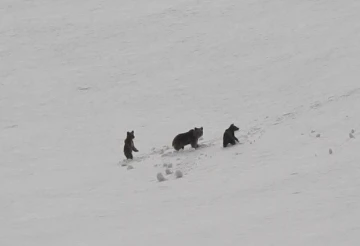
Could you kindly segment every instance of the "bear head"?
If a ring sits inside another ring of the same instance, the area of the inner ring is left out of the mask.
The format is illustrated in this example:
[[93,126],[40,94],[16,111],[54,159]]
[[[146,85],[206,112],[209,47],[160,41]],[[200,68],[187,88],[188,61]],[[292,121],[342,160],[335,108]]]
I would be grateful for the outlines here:
[[127,138],[130,139],[134,139],[135,138],[134,133],[134,131],[130,131],[132,132],[127,132]]
[[194,129],[194,135],[198,138],[202,137],[203,135],[203,127],[197,128],[196,126]]
[[233,124],[231,124],[229,128],[230,131],[234,132],[239,130],[239,128]]

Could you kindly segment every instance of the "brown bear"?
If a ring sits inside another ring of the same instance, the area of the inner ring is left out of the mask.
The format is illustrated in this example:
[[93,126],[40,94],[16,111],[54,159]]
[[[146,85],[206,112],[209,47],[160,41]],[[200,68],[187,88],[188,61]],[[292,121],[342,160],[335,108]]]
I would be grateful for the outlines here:
[[173,146],[175,150],[179,151],[180,149],[184,149],[184,145],[185,146],[190,144],[195,149],[199,147],[198,144],[198,139],[203,136],[203,127],[197,128],[196,126],[195,128],[190,130],[187,132],[178,134],[173,140],[172,145]]
[[230,143],[231,145],[235,145],[236,143],[235,141],[239,142],[239,141],[235,136],[235,131],[238,131],[239,129],[238,127],[233,124],[231,124],[229,128],[225,130],[224,134],[223,135],[223,147],[225,148]]
[[134,131],[130,131],[132,132],[127,132],[127,136],[124,142],[124,155],[125,155],[127,159],[133,159],[132,151],[138,152],[139,151],[135,148],[133,140],[135,138],[134,133]]

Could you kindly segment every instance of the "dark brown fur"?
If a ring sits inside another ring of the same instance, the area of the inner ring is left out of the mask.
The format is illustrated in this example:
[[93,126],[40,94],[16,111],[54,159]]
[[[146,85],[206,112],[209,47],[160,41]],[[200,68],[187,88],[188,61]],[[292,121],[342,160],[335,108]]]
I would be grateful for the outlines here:
[[178,134],[174,139],[172,143],[173,148],[178,151],[185,148],[183,147],[190,144],[194,149],[198,148],[198,140],[202,135],[203,137],[203,127],[198,128],[194,127],[196,128],[190,130],[187,132]]
[[239,129],[238,127],[233,124],[231,124],[229,128],[225,130],[225,131],[223,135],[223,146],[224,148],[227,147],[228,144],[234,145],[237,144],[235,143],[240,141],[235,137],[235,131],[238,131]]
[[124,142],[124,155],[125,155],[127,159],[133,159],[132,151],[137,152],[139,151],[135,148],[133,140],[135,138],[134,133],[134,131],[131,132],[127,132],[127,137]]

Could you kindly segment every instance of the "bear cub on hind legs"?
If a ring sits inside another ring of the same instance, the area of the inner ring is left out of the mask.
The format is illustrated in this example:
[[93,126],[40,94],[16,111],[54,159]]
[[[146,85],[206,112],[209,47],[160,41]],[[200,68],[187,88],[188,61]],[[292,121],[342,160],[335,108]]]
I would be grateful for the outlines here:
[[229,128],[225,130],[225,131],[223,135],[223,146],[224,148],[227,147],[228,144],[235,145],[237,141],[238,143],[239,141],[235,136],[235,131],[238,131],[239,129],[238,127],[233,124],[231,124]]
[[127,159],[133,159],[132,151],[137,152],[139,152],[138,151],[134,145],[133,139],[135,138],[134,133],[134,131],[130,132],[127,132],[127,136],[124,142],[124,154]]

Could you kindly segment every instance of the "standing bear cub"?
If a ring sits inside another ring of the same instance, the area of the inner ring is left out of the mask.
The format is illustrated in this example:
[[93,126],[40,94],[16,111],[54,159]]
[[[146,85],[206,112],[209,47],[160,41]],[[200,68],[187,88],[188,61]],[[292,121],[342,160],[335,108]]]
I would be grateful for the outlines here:
[[225,130],[224,134],[223,135],[223,147],[225,148],[230,143],[231,145],[235,145],[236,143],[235,141],[239,142],[239,141],[235,136],[235,131],[238,131],[239,129],[238,127],[233,124],[231,124],[229,128]]
[[133,159],[132,151],[138,152],[139,151],[135,148],[133,140],[135,138],[134,133],[134,131],[130,132],[127,132],[127,136],[124,142],[124,153],[127,159]]
[[178,134],[174,139],[172,143],[173,148],[178,151],[185,148],[183,147],[190,144],[195,149],[199,147],[198,143],[198,139],[203,136],[203,127],[197,128],[196,126],[195,128],[190,130],[187,132]]

